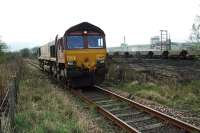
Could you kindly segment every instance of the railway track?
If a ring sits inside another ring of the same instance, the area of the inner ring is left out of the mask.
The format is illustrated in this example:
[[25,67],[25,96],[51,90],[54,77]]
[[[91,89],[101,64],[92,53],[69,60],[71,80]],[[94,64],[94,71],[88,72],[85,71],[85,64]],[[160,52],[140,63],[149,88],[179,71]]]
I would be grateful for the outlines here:
[[136,102],[123,97],[112,92],[104,89],[98,86],[95,86],[90,88],[79,90],[72,90],[72,93],[79,97],[88,103],[91,104],[96,107],[97,111],[104,115],[107,118],[111,120],[116,124],[122,128],[129,132],[138,133],[194,133],[192,132],[199,133],[200,129],[189,124],[174,118],[145,106]]
[[27,59],[24,61],[31,65],[35,67],[36,67],[36,68],[41,70],[40,66],[38,64],[31,61]]
[[[115,124],[124,129],[128,132],[135,133],[200,133],[200,128],[194,126],[162,113],[141,104],[134,101],[121,96],[110,91],[104,89],[98,86],[94,86],[92,87],[81,89],[71,89],[71,92],[89,104],[90,104],[96,107],[96,110],[107,118],[114,122]],[[32,62],[28,62],[28,63],[38,68],[40,67],[36,64]]]

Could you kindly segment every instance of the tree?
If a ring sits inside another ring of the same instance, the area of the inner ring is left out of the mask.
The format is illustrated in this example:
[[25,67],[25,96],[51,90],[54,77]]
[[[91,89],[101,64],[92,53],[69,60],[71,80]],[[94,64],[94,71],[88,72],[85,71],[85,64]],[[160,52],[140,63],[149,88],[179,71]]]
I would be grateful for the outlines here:
[[35,47],[31,49],[31,56],[35,58],[37,57],[39,47]]
[[30,55],[30,50],[27,48],[25,48],[21,50],[20,49],[20,53],[22,57],[29,57]]
[[1,39],[0,41],[0,56],[4,53],[7,48],[6,42],[5,44]]

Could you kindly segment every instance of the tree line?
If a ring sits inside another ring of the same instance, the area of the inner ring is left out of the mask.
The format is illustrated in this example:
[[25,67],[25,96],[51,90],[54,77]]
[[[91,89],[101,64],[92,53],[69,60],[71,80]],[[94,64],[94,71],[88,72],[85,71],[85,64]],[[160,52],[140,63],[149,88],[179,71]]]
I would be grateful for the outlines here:
[[7,48],[7,47],[6,43],[1,40],[0,41],[0,56],[2,56],[5,51]]
[[21,51],[13,52],[9,52],[8,47],[6,43],[0,39],[0,63],[2,63],[2,62],[13,58],[14,57],[18,56],[26,58],[36,58],[37,56],[38,47],[30,48],[32,49],[26,48],[19,50]]
[[29,58],[36,58],[38,53],[38,47],[36,47],[29,49],[30,48],[25,48],[20,50],[20,54],[22,57]]

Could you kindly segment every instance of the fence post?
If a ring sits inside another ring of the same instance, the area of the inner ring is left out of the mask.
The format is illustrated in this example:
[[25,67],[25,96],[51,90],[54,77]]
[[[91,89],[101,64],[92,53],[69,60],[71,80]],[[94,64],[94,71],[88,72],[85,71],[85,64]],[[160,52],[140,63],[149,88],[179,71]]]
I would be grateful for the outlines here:
[[18,75],[13,78],[14,82],[14,90],[13,90],[14,92],[14,96],[15,100],[14,98],[16,105],[18,102],[18,101],[17,97],[19,84]]
[[0,133],[2,133],[2,124],[1,123],[2,119],[0,119]]
[[14,112],[15,114],[15,88],[16,90],[15,85],[15,81],[12,81],[9,86],[9,101],[8,99],[9,103],[9,110],[10,124],[11,129],[14,133],[15,120],[14,122],[15,115]]

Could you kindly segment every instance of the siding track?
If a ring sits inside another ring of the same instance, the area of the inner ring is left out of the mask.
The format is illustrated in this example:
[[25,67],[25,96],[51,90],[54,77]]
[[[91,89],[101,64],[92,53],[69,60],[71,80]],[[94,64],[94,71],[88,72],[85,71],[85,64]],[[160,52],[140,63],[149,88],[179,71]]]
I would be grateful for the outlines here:
[[199,133],[200,129],[192,125],[179,120],[167,115],[152,109],[134,101],[121,96],[110,91],[104,89],[98,86],[93,86],[95,87],[85,88],[81,90],[72,90],[72,93],[79,97],[88,103],[91,104],[96,107],[97,111],[104,115],[107,118],[111,120],[116,124],[122,128],[129,132],[138,133],[194,133],[192,132]]

